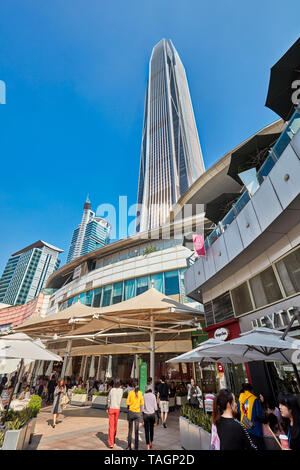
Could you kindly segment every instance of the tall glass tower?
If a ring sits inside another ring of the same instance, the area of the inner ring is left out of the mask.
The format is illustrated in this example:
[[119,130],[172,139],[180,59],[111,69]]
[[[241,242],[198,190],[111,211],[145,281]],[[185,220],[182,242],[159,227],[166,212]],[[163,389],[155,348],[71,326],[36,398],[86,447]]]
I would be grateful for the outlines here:
[[172,207],[191,185],[204,171],[204,164],[187,81],[184,67],[175,48],[170,40],[162,39],[153,49],[149,65],[149,72],[145,103],[138,194],[137,200],[138,204],[136,224],[136,232],[145,231],[162,225],[168,217]]
[[59,267],[60,261],[58,257],[62,250],[41,240],[40,240],[26,247],[10,256],[0,280],[0,302],[6,303],[12,305],[17,305],[26,303],[35,298],[45,285],[48,278]]
[[109,243],[110,232],[111,228],[110,224],[104,219],[100,217],[96,217],[94,212],[91,209],[91,204],[88,197],[84,205],[82,219],[80,225],[74,230],[66,262],[68,263],[81,256]]

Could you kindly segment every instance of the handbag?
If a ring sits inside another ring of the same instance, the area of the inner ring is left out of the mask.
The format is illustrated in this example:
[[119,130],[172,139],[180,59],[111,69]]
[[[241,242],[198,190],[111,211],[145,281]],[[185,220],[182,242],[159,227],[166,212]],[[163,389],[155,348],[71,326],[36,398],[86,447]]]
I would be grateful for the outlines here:
[[270,431],[274,438],[281,450],[283,450],[282,446],[280,442],[272,430],[268,424],[268,427]]
[[245,407],[243,403],[241,403],[242,408],[244,415],[241,422],[246,428],[247,429],[251,429],[253,428],[255,424],[249,418],[248,420],[247,413]]
[[65,407],[69,402],[69,396],[68,398],[67,394],[64,394],[61,399],[61,403],[62,407]]

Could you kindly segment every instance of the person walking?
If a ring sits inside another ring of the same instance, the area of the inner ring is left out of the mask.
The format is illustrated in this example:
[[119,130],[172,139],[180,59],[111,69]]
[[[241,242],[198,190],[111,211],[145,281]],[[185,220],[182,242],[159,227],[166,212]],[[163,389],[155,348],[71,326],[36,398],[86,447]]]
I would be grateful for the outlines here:
[[109,417],[109,425],[108,442],[109,448],[113,448],[115,444],[115,438],[117,431],[117,427],[120,410],[122,397],[123,395],[123,390],[120,386],[120,382],[118,380],[113,386],[110,391],[108,395],[108,399],[107,410]]
[[52,377],[48,383],[48,387],[47,392],[48,392],[47,401],[49,403],[53,401],[54,397],[54,391],[56,387],[56,379],[54,375],[52,375]]
[[165,376],[161,376],[160,379],[160,384],[158,385],[158,389],[157,398],[159,401],[159,405],[161,413],[162,426],[167,429],[167,425],[166,423],[169,410],[169,397],[170,391],[169,386],[166,382]]
[[151,384],[148,384],[145,389],[144,400],[144,404],[142,408],[144,424],[145,434],[145,438],[148,450],[152,449],[153,439],[154,435],[155,413],[157,409],[157,403],[156,398],[152,390]]
[[220,448],[217,450],[257,450],[257,448],[246,429],[236,418],[238,414],[237,410],[237,406],[234,395],[231,390],[225,389],[221,389],[217,395],[214,401],[212,422],[216,429],[219,440]]
[[240,420],[242,424],[246,427],[253,441],[256,445],[259,450],[263,450],[265,448],[264,443],[262,429],[262,424],[264,421],[264,415],[261,400],[253,394],[253,386],[249,383],[244,383],[242,388],[243,392],[240,394],[238,402],[238,411],[240,416]]
[[188,392],[187,399],[189,404],[194,408],[199,408],[199,398],[200,400],[202,394],[200,389],[199,386],[197,386],[193,378],[192,377],[191,382],[188,387]]
[[61,401],[62,397],[66,394],[66,389],[65,384],[63,379],[60,379],[54,391],[54,399],[52,409],[53,418],[53,422],[52,427],[55,428],[57,419],[58,419],[58,415],[62,412],[61,405]]
[[283,419],[282,426],[288,438],[289,446],[290,450],[300,450],[300,411],[299,398],[292,394],[288,393],[280,393],[278,397],[279,407],[280,412]]
[[128,421],[128,445],[126,450],[131,450],[132,434],[133,423],[134,424],[135,432],[135,450],[138,450],[139,434],[139,423],[141,419],[141,408],[144,404],[143,395],[139,389],[138,384],[134,383],[134,390],[130,391],[127,398],[126,404],[128,407],[128,413],[127,417]]

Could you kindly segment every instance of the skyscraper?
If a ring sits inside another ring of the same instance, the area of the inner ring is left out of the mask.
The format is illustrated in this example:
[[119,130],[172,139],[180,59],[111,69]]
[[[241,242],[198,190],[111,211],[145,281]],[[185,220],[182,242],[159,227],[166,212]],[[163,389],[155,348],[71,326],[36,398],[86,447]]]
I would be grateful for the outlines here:
[[184,67],[175,48],[170,40],[162,39],[153,49],[149,65],[149,72],[145,103],[138,194],[137,201],[139,205],[137,211],[136,231],[144,231],[162,225],[166,220],[172,207],[191,185],[204,171],[204,164],[188,86]]
[[68,254],[67,259],[67,263],[83,255],[109,243],[109,239],[111,227],[109,223],[104,219],[100,217],[96,217],[94,212],[91,209],[91,203],[87,197],[84,207],[81,224],[74,230]]
[[6,265],[0,281],[0,302],[6,303],[12,305],[23,304],[35,298],[43,287],[48,277],[59,267],[60,261],[57,256],[64,251],[41,240],[36,242],[11,255]]

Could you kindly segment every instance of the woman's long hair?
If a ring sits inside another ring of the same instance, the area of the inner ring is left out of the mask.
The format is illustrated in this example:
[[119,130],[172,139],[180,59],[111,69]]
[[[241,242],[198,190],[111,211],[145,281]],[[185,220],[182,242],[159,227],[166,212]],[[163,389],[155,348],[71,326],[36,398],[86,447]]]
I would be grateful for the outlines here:
[[[284,393],[280,392],[278,398],[278,402],[283,405],[287,407],[291,412],[293,420],[293,425],[291,429],[291,433],[293,438],[297,438],[300,434],[300,405],[298,400],[296,396],[290,393]],[[288,418],[283,418],[283,427],[286,433],[289,427],[290,422]]]
[[227,389],[221,389],[214,400],[213,407],[213,417],[212,419],[214,424],[217,424],[220,420],[222,415],[226,409],[227,407],[227,402],[231,405],[234,400],[234,396],[231,390]]

